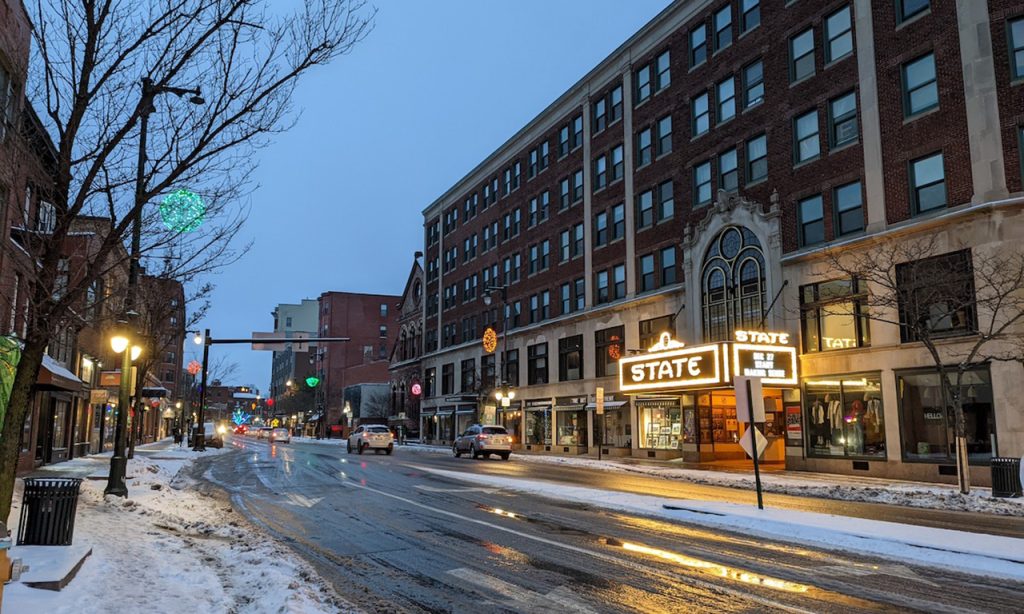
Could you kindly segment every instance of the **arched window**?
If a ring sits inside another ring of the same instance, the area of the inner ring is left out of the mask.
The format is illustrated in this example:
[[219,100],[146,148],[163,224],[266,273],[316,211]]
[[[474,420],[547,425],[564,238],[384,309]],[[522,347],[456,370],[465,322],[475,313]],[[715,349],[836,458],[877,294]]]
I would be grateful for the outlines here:
[[702,301],[704,341],[723,341],[731,339],[732,331],[738,329],[755,329],[759,327],[764,314],[765,300],[765,262],[761,246],[755,235],[746,228],[732,226],[723,229],[709,247],[702,264]]

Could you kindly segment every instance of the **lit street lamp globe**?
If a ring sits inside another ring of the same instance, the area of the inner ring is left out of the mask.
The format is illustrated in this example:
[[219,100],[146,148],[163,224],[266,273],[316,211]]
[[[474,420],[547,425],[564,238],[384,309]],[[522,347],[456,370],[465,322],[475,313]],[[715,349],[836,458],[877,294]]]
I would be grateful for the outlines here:
[[202,224],[206,211],[205,203],[199,195],[186,189],[179,189],[167,195],[160,206],[160,212],[163,222],[168,229],[177,233],[182,233],[194,231]]

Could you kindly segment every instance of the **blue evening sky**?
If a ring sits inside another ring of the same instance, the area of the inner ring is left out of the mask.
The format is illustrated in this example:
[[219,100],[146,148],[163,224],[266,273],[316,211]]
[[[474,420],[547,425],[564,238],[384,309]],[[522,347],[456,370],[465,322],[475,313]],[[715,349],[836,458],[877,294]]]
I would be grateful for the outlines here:
[[[671,0],[519,0],[511,3],[487,0],[377,0],[376,28],[351,54],[307,76],[297,91],[295,106],[302,112],[298,124],[262,152],[250,217],[238,241],[256,240],[253,248],[239,261],[210,279],[216,286],[212,308],[201,326],[211,327],[213,337],[243,337],[254,331],[272,331],[272,308],[279,303],[293,303],[328,290],[400,294],[415,252],[422,249],[422,210],[665,7]],[[270,352],[250,352],[247,346],[214,346],[211,357],[225,353],[241,367],[231,383],[269,390]],[[186,359],[201,358],[200,346],[186,343]]]

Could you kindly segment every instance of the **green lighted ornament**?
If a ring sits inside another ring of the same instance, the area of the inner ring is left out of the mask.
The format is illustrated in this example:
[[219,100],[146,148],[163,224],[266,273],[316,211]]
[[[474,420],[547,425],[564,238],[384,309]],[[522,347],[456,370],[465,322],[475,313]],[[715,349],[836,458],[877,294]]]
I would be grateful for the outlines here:
[[310,376],[305,379],[305,381],[308,387],[314,388],[320,383],[320,379],[314,376]]
[[159,207],[162,220],[167,228],[177,233],[182,233],[194,231],[202,224],[206,210],[205,204],[199,195],[186,189],[179,189],[167,195]]

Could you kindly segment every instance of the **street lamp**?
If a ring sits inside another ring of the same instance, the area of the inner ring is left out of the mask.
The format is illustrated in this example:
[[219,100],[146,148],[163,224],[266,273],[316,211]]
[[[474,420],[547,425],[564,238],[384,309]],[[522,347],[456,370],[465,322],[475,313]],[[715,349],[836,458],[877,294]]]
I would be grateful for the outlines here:
[[[141,354],[141,347],[132,345],[127,321],[120,321],[117,326],[113,335],[110,340],[111,348],[116,354],[122,354],[122,363],[120,375],[117,416],[115,426],[115,447],[111,462],[105,494],[127,497],[127,488],[125,482],[126,466],[127,462],[126,453],[127,443],[126,439],[127,423],[131,395],[130,386],[131,362]],[[129,311],[130,316],[138,315]]]
[[503,407],[510,407],[512,401],[516,395],[516,391],[506,384],[503,384],[496,389],[494,395],[496,399],[501,405]]

